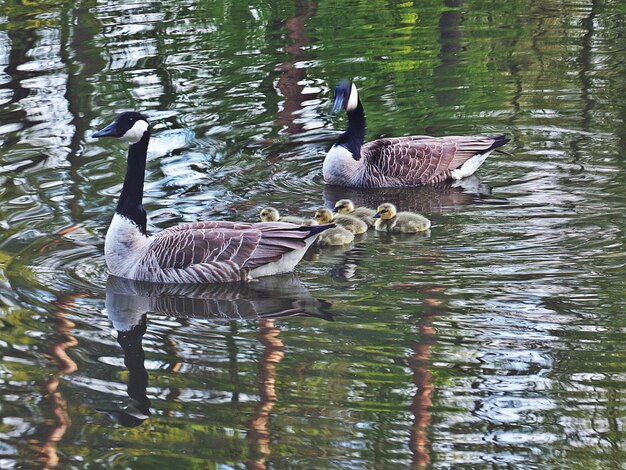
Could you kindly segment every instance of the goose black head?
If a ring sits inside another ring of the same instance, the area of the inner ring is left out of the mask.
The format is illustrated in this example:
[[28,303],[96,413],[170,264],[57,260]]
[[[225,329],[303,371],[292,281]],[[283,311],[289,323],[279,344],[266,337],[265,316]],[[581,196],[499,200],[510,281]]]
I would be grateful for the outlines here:
[[133,144],[141,140],[145,133],[150,128],[146,117],[140,113],[136,112],[121,112],[112,123],[103,129],[93,134],[93,137],[104,137],[106,136],[120,138]]
[[335,88],[335,99],[332,112],[336,113],[342,108],[346,109],[346,111],[352,111],[357,107],[359,98],[358,97],[358,92],[356,86],[352,83],[346,80],[341,80]]

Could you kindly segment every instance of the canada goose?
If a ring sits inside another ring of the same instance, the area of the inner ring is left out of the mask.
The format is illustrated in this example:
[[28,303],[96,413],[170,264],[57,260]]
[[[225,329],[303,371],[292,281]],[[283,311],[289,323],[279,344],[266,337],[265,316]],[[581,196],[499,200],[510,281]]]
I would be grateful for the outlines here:
[[493,150],[505,144],[508,140],[504,135],[488,136],[457,136],[435,137],[421,135],[392,138],[383,138],[364,144],[366,124],[364,111],[355,85],[347,81],[342,81],[336,86],[333,113],[344,107],[348,116],[348,128],[328,152],[323,163],[323,175],[326,183],[343,186],[356,187],[385,187],[414,186],[435,183],[450,179],[456,180],[472,175],[480,166]]
[[368,227],[367,224],[358,218],[350,215],[335,215],[327,207],[321,207],[315,212],[314,219],[320,224],[324,224],[335,223],[345,228],[356,235],[365,233]]
[[326,230],[320,234],[317,239],[317,245],[321,247],[345,245],[351,243],[354,239],[354,233],[348,230],[341,225],[337,225],[336,227]]
[[309,218],[309,219],[303,217],[291,216],[281,217],[279,212],[276,208],[272,207],[264,207],[260,213],[260,220],[263,222],[283,222],[292,223],[298,225],[311,226],[318,225],[317,221]]
[[377,213],[373,216],[376,218],[375,229],[379,231],[409,233],[415,233],[425,231],[429,229],[431,225],[430,220],[420,214],[409,212],[398,212],[395,206],[390,203],[383,203],[377,207]]
[[331,226],[303,227],[279,222],[254,224],[223,221],[193,222],[166,229],[154,235],[148,235],[146,230],[147,218],[142,202],[147,150],[150,137],[149,124],[145,116],[136,112],[123,112],[107,127],[95,133],[94,137],[116,137],[129,142],[126,174],[117,208],[106,235],[105,246],[105,258],[110,274],[129,279],[162,283],[207,283],[236,281],[291,271],[301,259],[318,234]]
[[369,226],[367,227],[373,227],[375,222],[374,217],[376,211],[365,207],[361,207],[355,208],[354,203],[349,199],[341,199],[335,203],[334,212],[343,215],[350,215],[358,218],[364,222]]

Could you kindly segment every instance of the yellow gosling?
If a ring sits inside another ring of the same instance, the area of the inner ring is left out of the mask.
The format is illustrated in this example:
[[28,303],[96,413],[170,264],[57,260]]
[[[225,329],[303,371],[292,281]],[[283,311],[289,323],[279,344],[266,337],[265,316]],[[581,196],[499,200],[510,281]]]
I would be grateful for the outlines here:
[[431,226],[430,220],[420,214],[409,212],[398,212],[395,206],[390,203],[384,203],[378,206],[377,211],[374,218],[376,218],[375,229],[378,231],[385,231],[391,233],[415,233],[428,230]]
[[260,220],[263,222],[275,222],[277,221],[291,223],[298,225],[310,226],[319,225],[315,220],[301,217],[291,216],[281,217],[279,212],[276,208],[272,207],[266,207],[261,210],[260,215]]
[[345,228],[354,234],[362,234],[366,232],[368,227],[366,223],[359,219],[350,215],[339,215],[335,216],[328,208],[322,207],[317,210],[314,217],[315,221],[319,224],[335,223]]
[[375,223],[374,214],[375,216],[376,211],[372,209],[364,207],[360,207],[356,208],[353,202],[349,199],[342,199],[337,201],[335,205],[334,212],[335,212],[341,215],[350,215],[358,218],[367,224],[369,228],[373,227]]
[[341,226],[336,226],[336,227],[328,229],[323,232],[319,235],[317,239],[317,243],[319,247],[338,246],[345,245],[351,243],[354,239],[354,234]]

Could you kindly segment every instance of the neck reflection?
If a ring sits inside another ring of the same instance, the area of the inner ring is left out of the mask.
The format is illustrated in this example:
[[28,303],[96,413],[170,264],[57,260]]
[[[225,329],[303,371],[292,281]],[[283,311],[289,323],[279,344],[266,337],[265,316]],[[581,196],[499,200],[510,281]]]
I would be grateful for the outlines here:
[[[214,321],[259,320],[259,340],[266,348],[259,366],[260,386],[260,402],[252,419],[249,423],[249,439],[254,442],[260,455],[269,455],[269,432],[267,426],[270,411],[276,400],[274,385],[276,378],[276,364],[282,359],[284,346],[278,337],[279,331],[275,324],[275,319],[296,316],[312,316],[332,321],[328,302],[314,298],[294,274],[262,278],[254,282],[204,285],[171,285],[140,282],[109,276],[106,289],[106,308],[108,316],[117,332],[117,339],[124,353],[124,363],[129,372],[127,391],[130,402],[122,409],[100,408],[99,410],[107,413],[120,425],[128,427],[139,426],[151,416],[151,402],[147,394],[148,377],[142,340],[148,328],[148,313],[154,313],[180,319],[209,319]],[[171,350],[171,342],[163,345],[165,350]],[[179,372],[180,368],[169,372]]]

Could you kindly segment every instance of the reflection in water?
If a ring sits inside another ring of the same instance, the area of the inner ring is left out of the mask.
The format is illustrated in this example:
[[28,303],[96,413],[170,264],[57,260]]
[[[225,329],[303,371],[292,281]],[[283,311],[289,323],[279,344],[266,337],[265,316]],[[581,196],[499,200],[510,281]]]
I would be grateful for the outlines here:
[[150,415],[150,401],[146,394],[146,390],[148,383],[148,374],[144,363],[145,355],[142,344],[142,340],[147,328],[147,314],[143,313],[138,319],[138,323],[132,326],[127,330],[117,330],[117,340],[124,353],[124,363],[129,372],[127,391],[130,401],[126,408],[122,410],[99,408],[98,411],[106,412],[116,419],[119,424],[126,427],[135,427],[143,423]]
[[432,324],[435,318],[444,314],[445,303],[438,298],[444,293],[444,289],[433,286],[423,288],[425,310],[418,322],[419,340],[413,346],[413,355],[409,358],[408,362],[413,374],[413,383],[416,387],[412,402],[409,409],[413,415],[413,423],[411,428],[409,444],[413,457],[412,462],[414,468],[426,468],[431,462],[428,434],[432,419],[431,409],[433,402],[433,373],[429,370],[433,367],[431,358],[432,354],[431,348],[436,341],[436,331]]
[[264,277],[250,282],[214,284],[162,284],[134,281],[109,275],[106,288],[106,310],[117,331],[128,331],[141,322],[141,318],[147,311],[180,318],[209,318],[213,320],[255,319],[272,317],[276,318],[299,315],[315,316],[328,320],[332,319],[328,302],[314,298],[294,274]]
[[55,362],[58,371],[47,379],[42,387],[46,404],[49,408],[50,417],[46,422],[48,429],[37,438],[32,440],[32,448],[39,456],[38,460],[43,468],[52,468],[57,466],[60,461],[57,449],[57,443],[61,441],[70,425],[70,421],[67,411],[67,403],[59,389],[60,377],[71,374],[79,370],[76,362],[67,354],[66,349],[76,347],[79,343],[72,334],[72,329],[76,326],[73,322],[67,319],[65,312],[74,301],[70,298],[60,298],[56,303],[58,310],[52,313],[55,319],[54,328],[59,336],[59,340],[53,343],[48,351],[51,359]]
[[327,320],[332,320],[328,302],[314,298],[293,273],[285,275],[265,277],[249,283],[207,284],[158,284],[134,281],[109,275],[107,283],[105,304],[108,316],[118,334],[118,341],[124,352],[124,362],[129,371],[129,379],[127,391],[131,401],[125,410],[98,408],[114,417],[121,425],[129,427],[138,426],[150,416],[150,401],[146,394],[148,382],[142,339],[147,330],[147,313],[152,312],[178,318],[202,318],[214,320],[229,320],[260,319],[260,341],[266,348],[260,366],[260,392],[261,400],[255,416],[250,422],[251,441],[256,442],[262,455],[268,454],[269,433],[266,426],[269,413],[277,397],[274,391],[275,366],[283,357],[283,344],[278,338],[279,331],[272,319],[302,315],[318,317]]
[[389,202],[393,203],[402,210],[415,211],[422,213],[442,213],[449,212],[459,206],[471,205],[480,199],[491,198],[491,189],[480,181],[478,176],[474,175],[459,181],[455,181],[432,185],[415,187],[393,188],[349,188],[331,185],[324,185],[323,197],[325,205],[329,207],[334,207],[335,202],[343,198],[350,198],[357,206],[376,207],[383,202]]
[[296,1],[296,9],[303,11],[285,21],[285,26],[293,43],[284,49],[292,58],[276,67],[282,72],[277,84],[278,88],[285,99],[277,115],[277,122],[286,133],[291,135],[300,133],[303,128],[303,121],[296,120],[296,114],[301,110],[303,102],[316,96],[312,93],[303,93],[305,87],[301,82],[304,77],[306,68],[297,67],[297,62],[306,58],[306,53],[304,49],[308,41],[306,34],[306,22],[308,18],[314,15],[317,8],[317,1]]
[[271,454],[270,447],[270,432],[268,425],[270,414],[277,400],[277,396],[275,388],[277,374],[276,367],[284,357],[284,345],[278,336],[280,331],[276,326],[274,320],[260,320],[258,338],[265,348],[259,364],[259,402],[252,417],[247,424],[249,428],[247,437],[250,444],[251,455],[257,457],[248,461],[248,468],[261,470],[266,468],[265,462]]

